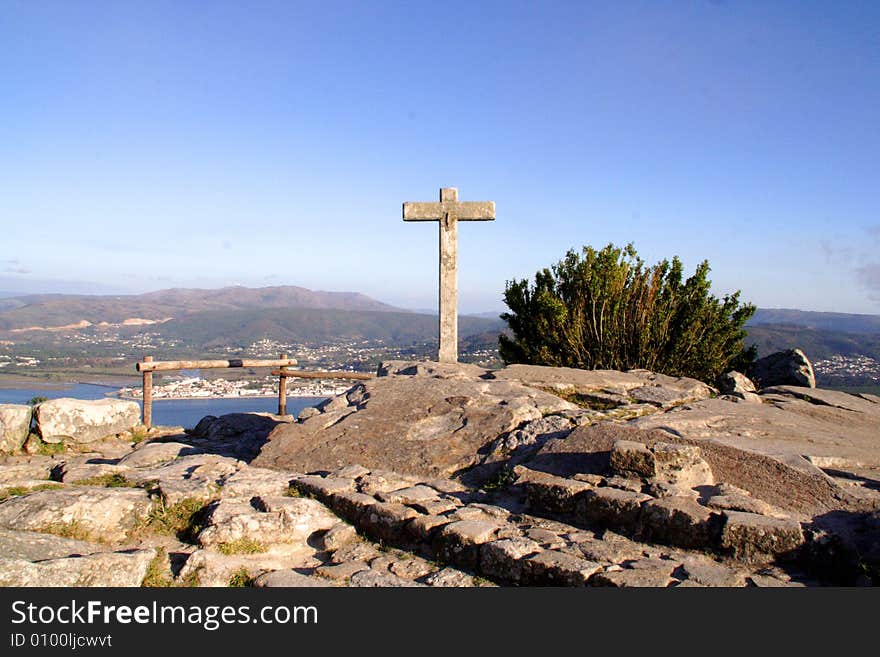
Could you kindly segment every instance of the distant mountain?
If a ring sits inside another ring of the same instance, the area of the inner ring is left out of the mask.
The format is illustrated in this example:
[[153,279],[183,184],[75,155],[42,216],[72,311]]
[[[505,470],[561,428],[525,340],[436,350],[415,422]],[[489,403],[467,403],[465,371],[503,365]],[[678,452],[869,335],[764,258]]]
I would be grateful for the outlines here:
[[489,311],[477,313],[470,313],[466,316],[488,319],[498,320],[501,314],[506,311],[502,310],[498,310],[496,311]]
[[754,316],[748,321],[748,326],[777,325],[797,326],[811,329],[860,334],[880,334],[880,315],[852,314],[805,311],[789,309],[758,309]]
[[102,322],[117,324],[129,319],[165,320],[169,317],[179,319],[201,312],[300,308],[305,309],[329,309],[354,311],[403,312],[398,309],[359,293],[314,291],[294,286],[251,288],[237,286],[217,289],[194,289],[178,288],[136,295],[31,295],[0,300],[0,330],[34,327],[53,327],[73,325],[85,321],[94,324]]
[[835,355],[850,356],[864,355],[880,360],[880,332],[871,335],[864,333],[850,333],[808,328],[802,326],[765,324],[767,325],[749,326],[746,344],[754,344],[758,349],[758,356],[764,356],[777,351],[795,348],[802,349],[811,361],[822,360]]
[[[148,328],[164,338],[203,348],[228,345],[246,345],[260,339],[314,343],[323,343],[341,340],[358,340],[381,341],[390,346],[406,345],[437,338],[437,316],[406,312],[305,308],[293,309],[269,308],[257,310],[213,311],[199,312]],[[459,333],[462,339],[494,332],[494,342],[497,343],[497,335],[502,329],[502,323],[473,317],[459,317]]]

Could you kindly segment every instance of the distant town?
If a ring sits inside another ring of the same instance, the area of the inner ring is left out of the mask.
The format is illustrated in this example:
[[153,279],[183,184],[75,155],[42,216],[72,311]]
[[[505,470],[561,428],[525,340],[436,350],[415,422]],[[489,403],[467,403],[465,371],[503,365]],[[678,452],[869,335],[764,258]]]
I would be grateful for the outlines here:
[[[275,397],[278,393],[279,378],[268,375],[260,379],[245,379],[231,380],[223,378],[205,379],[198,377],[177,377],[161,385],[153,386],[153,397],[157,399],[165,398],[172,399],[261,397]],[[293,385],[287,390],[290,397],[328,397],[340,394],[352,385],[334,381],[333,385],[318,380],[299,385]],[[141,386],[122,387],[116,395],[125,398],[139,399],[143,396]]]

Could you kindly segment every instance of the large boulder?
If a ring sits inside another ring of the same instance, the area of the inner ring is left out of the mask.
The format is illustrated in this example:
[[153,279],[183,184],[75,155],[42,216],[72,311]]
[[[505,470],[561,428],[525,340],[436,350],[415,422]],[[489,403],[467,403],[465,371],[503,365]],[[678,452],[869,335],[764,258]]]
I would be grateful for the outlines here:
[[749,369],[749,377],[761,388],[779,385],[788,385],[812,388],[816,387],[815,377],[812,364],[801,349],[794,349],[777,352],[755,361]]
[[337,469],[346,465],[359,464],[371,469],[390,469],[401,473],[432,477],[449,477],[479,463],[484,450],[501,436],[517,430],[526,423],[556,412],[577,410],[576,406],[553,394],[513,381],[484,378],[485,371],[470,365],[419,363],[385,363],[380,370],[385,374],[355,387],[322,405],[319,413],[297,424],[280,425],[271,433],[254,465],[301,472]]
[[60,537],[44,533],[4,529],[0,529],[0,555],[8,559],[17,559],[34,562],[73,556],[81,556],[105,551],[106,547],[96,543]]
[[63,442],[88,443],[130,430],[140,423],[140,407],[136,402],[116,399],[88,400],[81,400],[69,398],[62,398],[43,402],[36,406],[35,413],[38,433],[46,443],[58,443]]
[[643,370],[631,370],[624,372],[609,370],[585,370],[570,368],[515,364],[485,375],[494,379],[517,382],[534,387],[556,390],[563,393],[572,393],[619,403],[642,402],[666,408],[687,402],[708,398],[715,391],[703,382],[685,377],[674,377]]
[[33,587],[80,587],[84,586],[107,587],[135,587],[140,586],[156,553],[154,549],[99,553],[83,556],[73,556],[36,562],[32,562],[21,559],[0,557],[0,586]]
[[747,393],[755,393],[756,389],[754,383],[742,373],[732,370],[722,375],[719,379],[718,384],[719,390],[722,394],[737,395],[744,395]]
[[11,453],[19,450],[25,442],[28,436],[31,418],[31,407],[26,405],[6,404],[0,404],[0,453]]
[[123,540],[146,518],[153,505],[146,491],[138,488],[106,488],[87,486],[78,486],[54,490],[45,490],[10,499],[0,505],[0,527],[17,530],[40,531],[69,537],[111,542]]
[[[774,505],[794,501],[803,489],[789,486],[788,477],[793,468],[815,479],[815,487],[825,487],[826,473],[839,478],[846,491],[866,497],[879,497],[874,485],[880,465],[880,452],[877,448],[878,427],[880,423],[880,398],[869,395],[855,395],[838,391],[792,386],[776,386],[760,390],[760,404],[733,404],[720,397],[693,403],[669,413],[646,416],[633,420],[631,425],[645,429],[659,429],[700,446],[718,481],[730,483],[748,489],[755,495]],[[780,480],[769,475],[764,485],[755,477],[752,483],[766,489],[761,492],[737,483],[737,478],[750,478],[753,459],[741,458],[741,467],[735,470],[715,463],[707,454],[713,450],[707,443],[719,444],[771,457],[786,467]],[[865,481],[864,485],[852,486],[857,481]],[[822,507],[828,501],[823,492]]]
[[[643,443],[654,455],[655,469],[664,476],[658,481],[665,481],[677,488],[684,486],[707,485],[714,479],[732,484],[789,513],[811,517],[855,502],[817,470],[808,472],[792,467],[776,458],[722,443],[721,436],[716,440],[693,439],[683,431],[681,436],[660,429],[642,430],[630,426],[607,422],[575,429],[567,438],[550,440],[528,464],[529,468],[562,477],[570,478],[588,473],[602,475],[610,469],[612,452],[627,446],[618,442]],[[691,412],[686,410],[661,416],[670,422],[672,416],[686,416]],[[735,410],[739,405],[716,401]],[[620,463],[620,455],[615,460]]]

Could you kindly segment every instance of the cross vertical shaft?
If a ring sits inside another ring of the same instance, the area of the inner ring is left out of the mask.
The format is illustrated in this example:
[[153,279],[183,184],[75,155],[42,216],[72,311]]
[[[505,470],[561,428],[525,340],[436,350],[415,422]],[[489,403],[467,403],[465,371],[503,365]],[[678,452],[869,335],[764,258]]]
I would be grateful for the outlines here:
[[439,361],[453,363],[458,361],[458,322],[457,295],[458,291],[457,260],[457,231],[458,223],[456,218],[447,217],[439,221],[439,277],[440,281],[439,292]]
[[457,229],[459,221],[490,221],[495,219],[495,202],[459,202],[457,188],[440,188],[440,203],[407,202],[403,204],[403,221],[439,221],[439,350],[438,361],[456,363],[458,359],[457,264]]

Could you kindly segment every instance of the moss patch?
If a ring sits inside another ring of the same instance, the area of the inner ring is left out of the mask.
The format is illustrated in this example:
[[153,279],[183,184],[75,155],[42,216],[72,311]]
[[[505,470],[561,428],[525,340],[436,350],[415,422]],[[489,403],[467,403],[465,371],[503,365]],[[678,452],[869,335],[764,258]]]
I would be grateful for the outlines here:
[[92,477],[75,481],[74,484],[79,485],[97,486],[110,488],[121,487],[138,487],[138,484],[129,480],[123,475],[119,473],[108,473],[108,474]]
[[147,531],[174,536],[180,540],[189,543],[195,543],[196,538],[204,527],[205,515],[205,510],[212,501],[207,501],[195,498],[187,498],[169,506],[160,498],[159,502],[154,506],[143,525],[142,529]]
[[0,503],[10,498],[21,496],[44,490],[52,490],[62,488],[61,484],[53,483],[46,483],[31,487],[14,486],[0,490]]
[[246,568],[241,567],[232,574],[229,581],[229,587],[239,588],[251,586],[254,580],[248,572]]
[[264,544],[249,538],[241,538],[234,541],[221,543],[217,547],[218,551],[225,555],[248,554],[264,553],[268,549]]
[[100,539],[95,537],[82,525],[80,521],[72,521],[70,522],[58,522],[45,525],[36,529],[37,532],[52,534],[60,537],[85,541],[100,541]]

